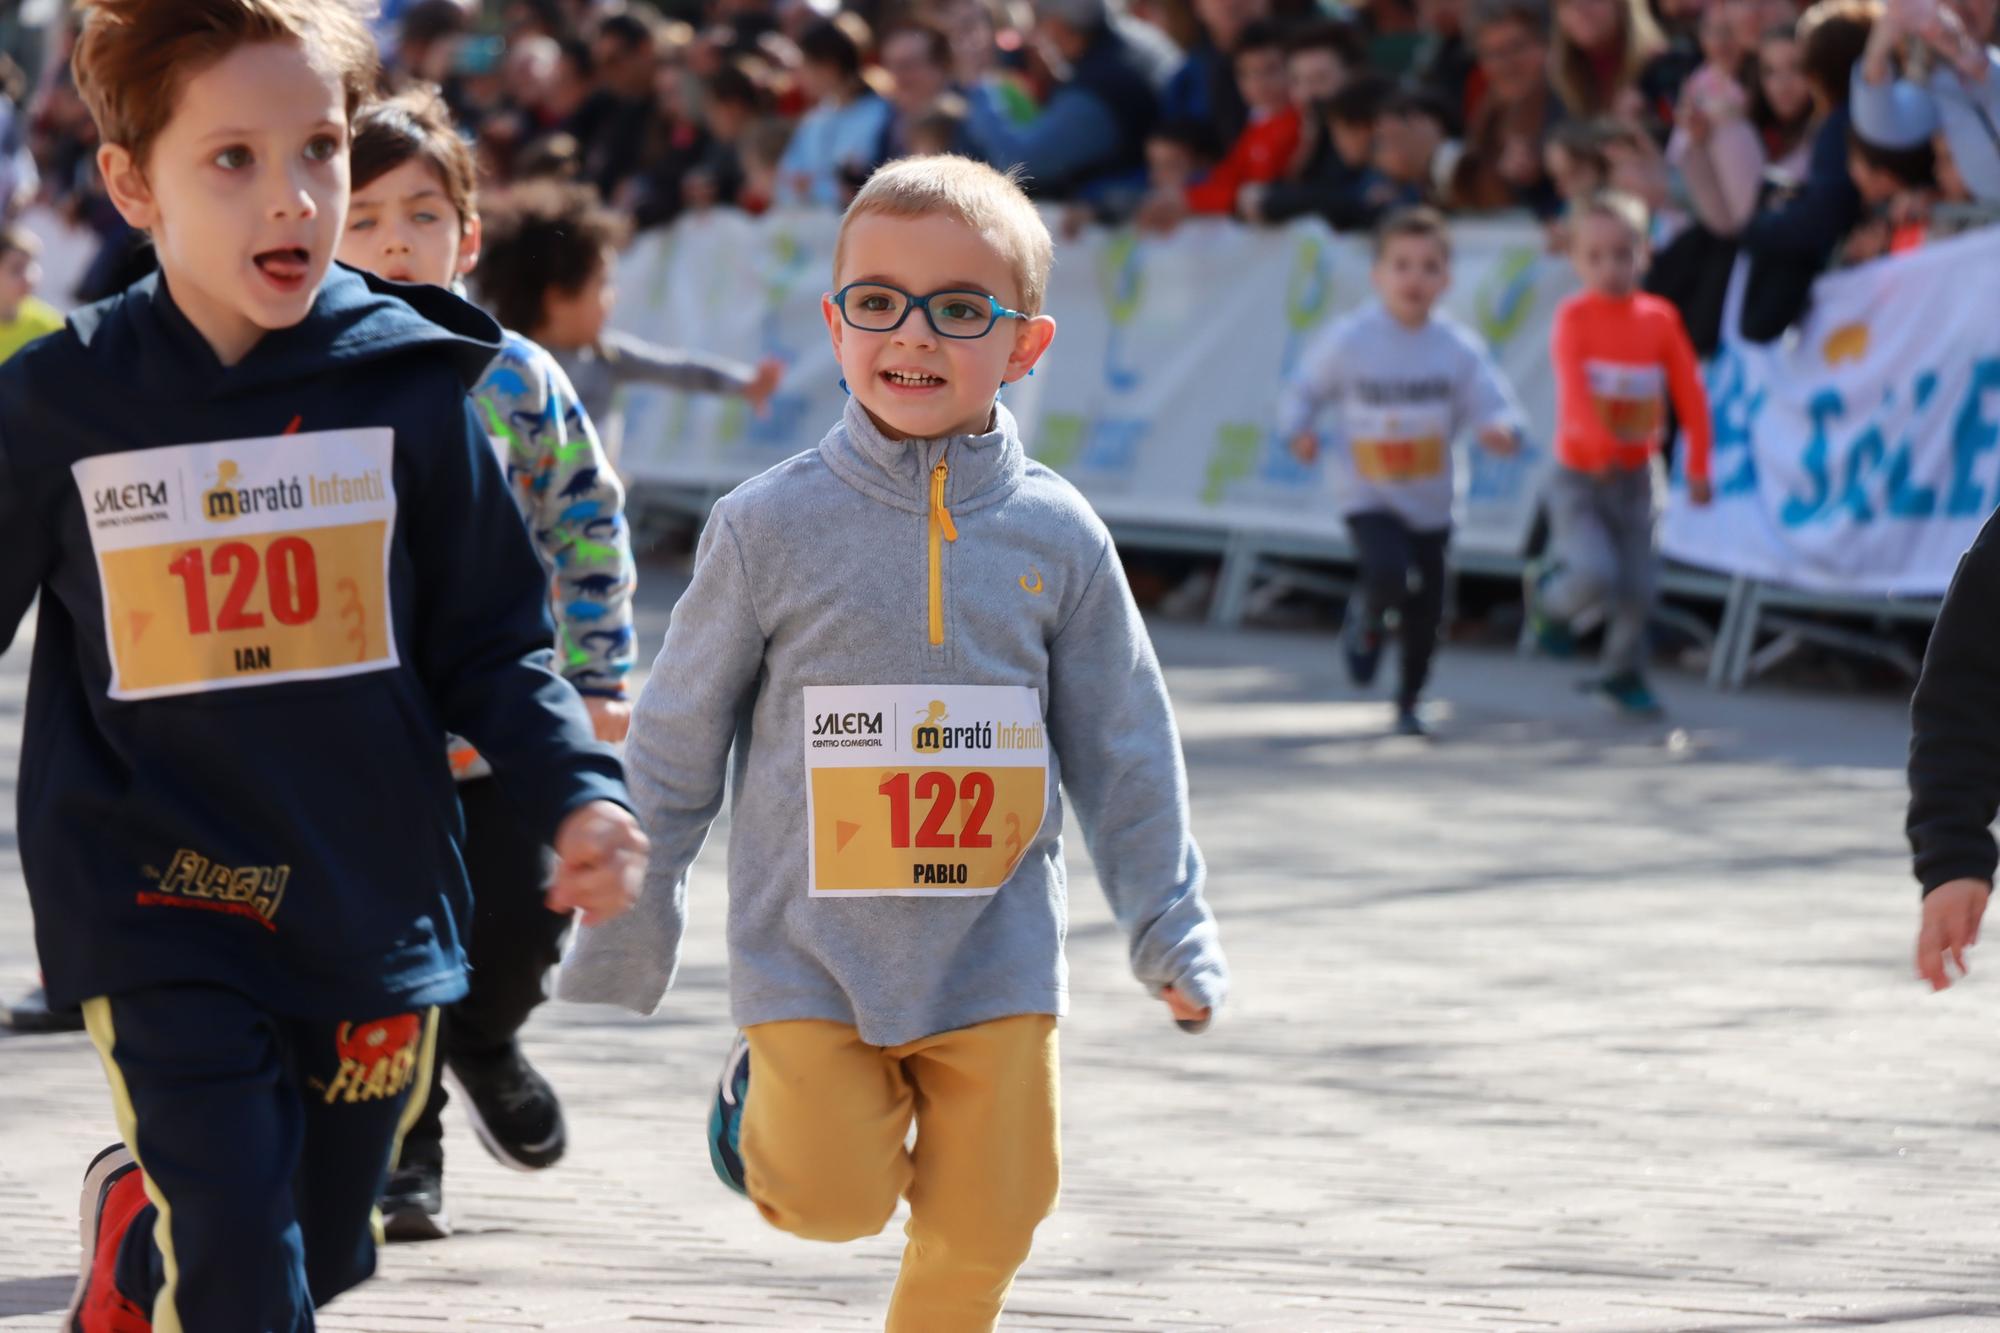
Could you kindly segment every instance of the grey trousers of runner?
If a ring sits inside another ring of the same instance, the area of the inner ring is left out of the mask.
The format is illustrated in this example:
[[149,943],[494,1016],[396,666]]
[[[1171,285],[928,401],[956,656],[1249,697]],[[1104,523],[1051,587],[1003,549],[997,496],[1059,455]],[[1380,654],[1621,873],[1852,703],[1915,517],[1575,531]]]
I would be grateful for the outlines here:
[[1593,606],[1603,605],[1607,619],[1602,664],[1609,674],[1640,670],[1645,660],[1645,631],[1655,597],[1657,578],[1656,530],[1661,486],[1658,465],[1594,475],[1559,466],[1550,477],[1545,493],[1551,525],[1551,551],[1559,565],[1540,594],[1546,614],[1567,622]]

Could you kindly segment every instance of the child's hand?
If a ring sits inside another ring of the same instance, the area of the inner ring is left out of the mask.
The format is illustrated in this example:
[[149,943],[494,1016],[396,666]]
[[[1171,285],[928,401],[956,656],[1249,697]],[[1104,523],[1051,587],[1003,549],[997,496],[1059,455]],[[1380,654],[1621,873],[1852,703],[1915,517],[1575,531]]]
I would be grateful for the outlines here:
[[758,364],[754,378],[742,391],[742,395],[750,405],[757,416],[762,417],[768,414],[769,400],[781,382],[785,371],[785,363],[777,358],[767,358]]
[[1290,443],[1291,454],[1302,464],[1310,466],[1317,461],[1319,454],[1319,443],[1317,437],[1310,431],[1303,431],[1293,437]]
[[1705,507],[1713,500],[1712,482],[1707,478],[1690,478],[1688,482],[1688,494],[1690,502],[1697,507]]
[[1160,997],[1167,1005],[1174,1020],[1189,1030],[1198,1031],[1208,1023],[1213,1011],[1207,1007],[1198,1007],[1184,997],[1171,985],[1162,990]]
[[631,717],[631,705],[627,700],[598,696],[585,696],[585,704],[591,718],[596,739],[613,745],[624,740],[629,730]]
[[1481,445],[1490,452],[1501,457],[1511,457],[1520,453],[1521,443],[1518,433],[1511,427],[1496,424],[1483,427],[1476,434]]
[[559,829],[553,846],[559,861],[546,901],[552,912],[581,911],[585,925],[596,925],[614,919],[630,908],[639,897],[650,844],[632,814],[623,808],[607,801],[596,801],[572,811]]
[[1934,991],[1941,991],[1953,984],[1946,959],[1954,963],[1960,977],[1969,972],[1963,952],[1977,943],[1980,922],[1992,891],[1990,882],[1970,878],[1951,881],[1932,890],[1924,899],[1916,956],[1917,973],[1931,984]]

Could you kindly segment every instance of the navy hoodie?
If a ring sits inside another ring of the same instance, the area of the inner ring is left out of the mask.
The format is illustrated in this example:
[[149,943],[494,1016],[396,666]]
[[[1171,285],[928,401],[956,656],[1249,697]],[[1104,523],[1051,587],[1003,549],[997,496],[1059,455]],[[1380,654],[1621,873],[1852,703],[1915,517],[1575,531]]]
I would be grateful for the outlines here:
[[6,640],[40,593],[19,784],[18,836],[52,1003],[182,981],[225,984],[288,1016],[355,1020],[457,999],[465,990],[462,935],[470,915],[460,815],[443,745],[447,730],[474,741],[536,834],[548,841],[569,811],[598,798],[629,804],[614,753],[595,741],[579,697],[552,671],[545,581],[495,455],[465,396],[498,347],[499,328],[443,290],[392,285],[336,266],[301,324],[266,334],[239,364],[225,368],[155,275],[89,309],[0,368],[0,615]]

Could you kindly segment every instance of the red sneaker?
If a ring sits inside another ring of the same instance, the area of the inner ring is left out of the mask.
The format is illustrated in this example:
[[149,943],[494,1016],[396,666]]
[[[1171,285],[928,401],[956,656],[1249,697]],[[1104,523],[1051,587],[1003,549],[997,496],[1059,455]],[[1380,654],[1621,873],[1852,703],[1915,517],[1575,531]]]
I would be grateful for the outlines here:
[[79,1207],[80,1275],[63,1328],[66,1333],[151,1333],[150,1315],[118,1292],[113,1278],[121,1242],[136,1215],[148,1205],[143,1176],[134,1156],[121,1142],[100,1152],[86,1171]]

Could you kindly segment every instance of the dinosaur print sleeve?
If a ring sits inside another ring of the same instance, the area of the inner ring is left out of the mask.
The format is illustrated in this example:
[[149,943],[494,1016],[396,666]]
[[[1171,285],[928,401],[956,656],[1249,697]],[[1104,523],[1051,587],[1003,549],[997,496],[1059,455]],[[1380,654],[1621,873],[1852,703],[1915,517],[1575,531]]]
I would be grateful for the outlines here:
[[557,633],[557,669],[585,696],[623,698],[635,655],[632,603],[635,573],[622,486],[567,376],[548,353],[527,339],[508,333],[503,350],[473,394],[507,469],[510,487],[551,577]]

